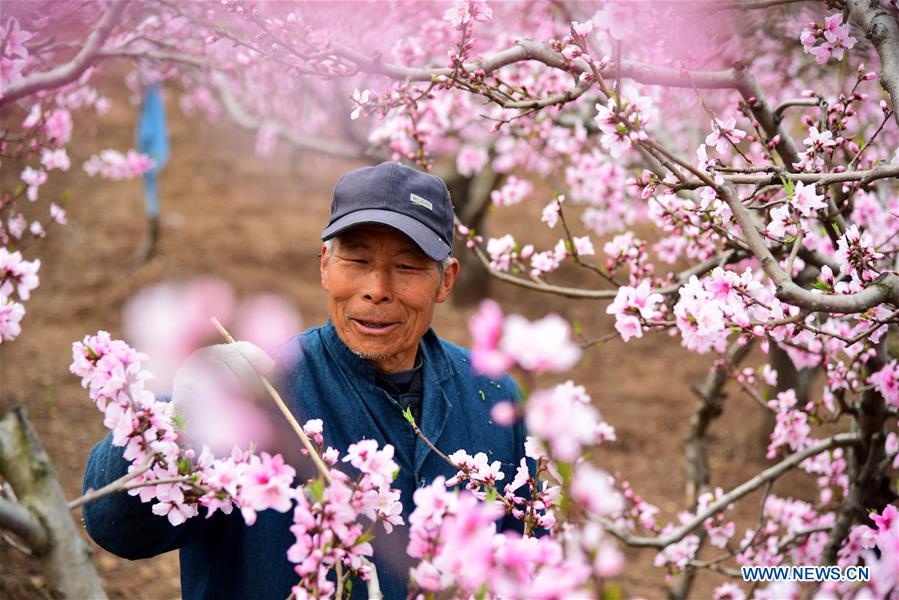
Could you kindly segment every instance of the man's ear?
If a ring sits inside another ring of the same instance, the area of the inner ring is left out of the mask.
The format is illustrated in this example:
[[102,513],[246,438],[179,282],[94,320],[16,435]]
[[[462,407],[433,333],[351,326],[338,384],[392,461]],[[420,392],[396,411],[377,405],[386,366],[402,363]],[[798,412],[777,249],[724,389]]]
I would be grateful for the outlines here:
[[327,292],[328,288],[328,279],[327,275],[329,259],[327,246],[322,243],[320,254],[320,265],[321,285]]
[[454,286],[457,277],[460,271],[460,264],[458,260],[453,258],[445,270],[443,278],[438,289],[436,301],[440,303],[444,302],[449,296]]

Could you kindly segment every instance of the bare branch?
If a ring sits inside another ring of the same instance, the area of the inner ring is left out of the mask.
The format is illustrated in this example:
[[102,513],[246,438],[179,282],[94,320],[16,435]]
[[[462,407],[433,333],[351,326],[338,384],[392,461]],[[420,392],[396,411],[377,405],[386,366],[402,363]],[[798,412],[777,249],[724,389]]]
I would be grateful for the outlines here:
[[880,82],[883,88],[891,96],[894,119],[899,126],[899,23],[880,4],[879,0],[848,0],[847,4],[851,19],[864,30],[867,37],[872,43],[880,56],[881,64]]
[[[738,185],[782,185],[781,178],[792,181],[801,181],[805,183],[812,183],[822,186],[844,182],[858,182],[863,185],[867,185],[877,180],[889,178],[899,178],[899,165],[883,163],[872,169],[859,171],[849,171],[829,173],[792,173],[778,169],[769,173],[747,173],[723,174],[724,181]],[[678,189],[696,189],[707,185],[703,180],[689,180],[680,185],[672,186]]]
[[125,484],[141,475],[150,469],[153,461],[152,455],[141,467],[128,473],[123,476],[96,490],[90,489],[83,495],[73,500],[68,503],[68,508],[73,509],[107,495],[118,492],[123,491]]
[[251,131],[257,131],[263,127],[268,127],[278,136],[289,143],[300,149],[323,153],[338,157],[357,159],[366,157],[364,149],[337,141],[304,135],[288,127],[282,123],[270,120],[264,121],[253,116],[244,108],[234,96],[224,78],[215,76],[214,81],[224,106],[232,120],[240,126]]
[[24,541],[30,550],[37,554],[43,554],[49,548],[49,537],[46,530],[41,522],[30,510],[18,503],[0,497],[0,528],[13,532]]
[[131,0],[118,0],[110,3],[109,7],[100,20],[96,28],[87,38],[81,50],[71,61],[48,71],[34,74],[8,88],[0,100],[0,106],[14,101],[41,90],[57,88],[76,80],[101,57],[100,51]]
[[899,303],[899,277],[892,273],[885,274],[858,293],[847,295],[827,295],[815,293],[801,287],[782,269],[766,245],[764,239],[756,227],[750,211],[743,204],[732,185],[726,183],[719,187],[721,197],[729,206],[735,219],[743,231],[747,243],[765,271],[777,287],[777,297],[781,300],[807,310],[846,314],[863,312],[883,302]]
[[605,521],[604,524],[608,532],[629,546],[662,548],[679,541],[701,525],[708,518],[724,510],[730,505],[768,482],[776,479],[808,458],[834,448],[857,444],[860,440],[854,433],[843,433],[832,436],[805,450],[790,455],[777,464],[769,468],[725,494],[719,500],[712,504],[675,530],[667,535],[656,537],[640,537],[618,530],[611,522]]

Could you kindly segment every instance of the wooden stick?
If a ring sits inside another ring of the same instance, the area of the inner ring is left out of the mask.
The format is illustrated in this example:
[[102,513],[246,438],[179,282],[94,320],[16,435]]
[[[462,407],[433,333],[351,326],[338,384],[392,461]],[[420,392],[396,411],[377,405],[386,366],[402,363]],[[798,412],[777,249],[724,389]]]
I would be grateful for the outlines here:
[[[259,377],[263,386],[272,398],[303,444],[321,474],[329,485],[333,482],[328,468],[322,460],[312,443],[304,431],[302,427],[287,407],[280,395],[274,387],[265,376],[259,373]],[[218,320],[212,316],[211,321],[224,338],[230,343],[234,343],[236,341]]]

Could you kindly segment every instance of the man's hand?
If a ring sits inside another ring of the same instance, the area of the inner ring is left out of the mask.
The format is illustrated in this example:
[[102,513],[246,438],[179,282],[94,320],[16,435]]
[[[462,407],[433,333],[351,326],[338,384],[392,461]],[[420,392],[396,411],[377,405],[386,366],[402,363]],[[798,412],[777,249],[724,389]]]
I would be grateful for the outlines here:
[[176,413],[190,421],[208,410],[215,410],[218,399],[238,397],[248,401],[260,400],[264,393],[259,375],[270,375],[275,371],[276,363],[265,351],[249,342],[240,341],[234,343],[209,346],[195,351],[176,372],[173,382],[172,402]]

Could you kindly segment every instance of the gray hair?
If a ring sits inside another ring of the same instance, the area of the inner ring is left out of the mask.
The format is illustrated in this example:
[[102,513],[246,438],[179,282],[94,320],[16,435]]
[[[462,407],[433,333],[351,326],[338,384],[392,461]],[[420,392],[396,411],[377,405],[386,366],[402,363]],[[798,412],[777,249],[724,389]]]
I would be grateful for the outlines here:
[[[438,268],[441,280],[443,279],[446,270],[452,262],[453,258],[451,254],[444,259],[438,262]],[[333,243],[336,238],[332,238],[322,242],[325,248],[326,265],[330,260],[332,251]]]

